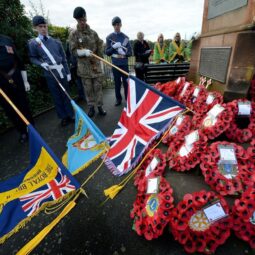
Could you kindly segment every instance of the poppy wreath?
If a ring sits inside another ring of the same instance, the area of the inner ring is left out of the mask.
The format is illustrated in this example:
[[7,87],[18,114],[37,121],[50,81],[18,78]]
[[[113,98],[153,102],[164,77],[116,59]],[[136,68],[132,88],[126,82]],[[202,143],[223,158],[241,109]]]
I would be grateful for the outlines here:
[[224,243],[230,235],[230,230],[232,226],[232,218],[228,216],[217,221],[210,223],[209,222],[206,217],[202,210],[205,206],[209,205],[218,200],[227,215],[229,214],[229,207],[225,199],[211,191],[206,191],[202,190],[202,191],[191,193],[193,194],[186,194],[183,199],[183,200],[179,202],[177,206],[172,210],[170,218],[170,225],[172,233],[174,237],[179,243],[183,245],[186,252],[189,253],[199,252],[207,254],[213,254],[218,246],[224,244]]
[[143,235],[147,240],[151,240],[157,238],[163,234],[164,229],[169,222],[170,212],[174,206],[173,203],[174,199],[173,196],[173,190],[168,182],[162,177],[160,177],[159,192],[156,194],[144,194],[138,193],[131,212],[130,215],[131,218],[134,219],[133,226],[133,230],[137,231],[137,234],[141,236]]
[[[246,162],[248,158],[246,151],[240,146],[234,143],[226,142],[217,142],[213,143],[205,149],[205,153],[201,155],[201,160],[200,167],[205,178],[205,182],[214,190],[223,196],[228,195],[237,195],[244,190],[244,184],[247,177],[247,170],[248,164],[247,166]],[[224,170],[223,166],[218,165],[220,158],[220,154],[218,148],[219,144],[225,146],[230,145],[234,147],[236,157],[237,161],[237,166],[235,167],[229,173],[228,169]]]
[[[190,116],[187,115],[183,116],[182,115],[182,120],[180,124],[178,126],[176,121],[175,123],[171,129],[169,130],[167,135],[163,138],[162,143],[166,144],[170,144],[172,141],[172,140],[176,139],[177,136],[182,137],[183,137],[187,134],[188,134],[191,129],[192,124]],[[178,118],[177,119],[178,121]]]
[[201,106],[201,101],[206,101],[206,100],[208,93],[204,86],[202,85],[197,85],[199,86],[195,86],[194,89],[193,94],[188,98],[186,102],[186,106],[190,108],[191,109],[196,112],[200,109],[202,105]]
[[240,199],[236,199],[233,208],[233,229],[237,237],[247,242],[248,242],[252,249],[255,249],[255,189],[253,188],[248,188],[242,195]]
[[162,92],[163,93],[167,95],[172,97],[173,96],[175,95],[178,88],[178,83],[175,81],[169,81],[169,82],[161,84],[160,82],[159,82],[155,84],[155,88]]
[[213,107],[219,106],[218,105],[224,107],[224,109],[216,118],[216,122],[212,124],[207,113],[206,115],[197,113],[193,116],[192,121],[194,128],[200,128],[201,132],[206,135],[208,139],[214,139],[220,135],[226,130],[228,129],[233,118],[233,112],[232,107],[231,107],[227,104],[218,104]]
[[228,104],[232,107],[234,115],[229,127],[226,131],[225,134],[229,140],[236,142],[243,143],[248,142],[254,137],[255,133],[255,102],[251,102],[251,114],[249,117],[249,123],[247,127],[248,128],[239,128],[237,124],[236,118],[238,115],[238,102],[249,102],[248,100],[244,99],[238,99],[240,100],[235,100],[229,103]]
[[[166,158],[169,160],[169,167],[174,170],[179,171],[187,171],[193,168],[198,164],[200,163],[200,160],[201,156],[204,152],[204,150],[206,146],[207,141],[207,137],[199,130],[198,129],[199,140],[195,142],[192,144],[192,148],[190,152],[186,155],[184,156],[180,155],[180,151],[185,144],[185,138],[182,136],[175,136],[175,138],[169,145]],[[190,133],[194,131],[193,129]]]
[[192,95],[195,88],[192,82],[186,82],[180,86],[179,87],[177,91],[176,96],[174,98],[181,103],[185,105],[186,105],[186,101],[187,103],[189,99]]
[[[154,149],[150,154],[137,172],[134,178],[134,185],[137,186],[138,192],[138,193],[142,193],[146,192],[147,184],[147,179],[149,178],[153,178],[158,176],[162,176],[164,172],[166,165],[166,159],[165,154],[162,153],[160,149]],[[146,177],[146,171],[147,167],[149,167],[152,161],[155,157],[159,160],[159,163],[157,165],[154,170],[152,170]]]
[[[218,92],[215,91],[211,92],[207,92],[206,97],[202,96],[199,96],[195,102],[194,110],[197,114],[202,115],[209,111],[214,105],[218,104],[222,104],[223,102],[223,96]],[[210,97],[211,97],[211,102],[207,99]]]

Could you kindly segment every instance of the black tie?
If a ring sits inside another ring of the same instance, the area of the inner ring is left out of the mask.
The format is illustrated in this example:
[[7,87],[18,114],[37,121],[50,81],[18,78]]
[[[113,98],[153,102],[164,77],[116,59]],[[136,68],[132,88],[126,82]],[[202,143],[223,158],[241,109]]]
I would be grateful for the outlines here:
[[42,38],[46,41],[49,39],[47,38],[49,37],[45,36]]

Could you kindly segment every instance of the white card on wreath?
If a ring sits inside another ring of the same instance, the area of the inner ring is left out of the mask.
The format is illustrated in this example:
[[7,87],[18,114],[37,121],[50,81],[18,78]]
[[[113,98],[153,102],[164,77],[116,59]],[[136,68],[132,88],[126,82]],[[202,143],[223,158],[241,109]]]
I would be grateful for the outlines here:
[[160,177],[154,177],[156,178],[152,178],[148,179],[147,184],[147,192],[145,193],[150,194],[157,194],[159,189],[159,187]]
[[176,121],[176,125],[179,126],[182,122],[184,118],[181,114],[177,119]]
[[199,140],[199,135],[198,130],[196,130],[194,131],[189,134],[185,136],[185,143],[188,145],[193,144],[195,142]]
[[250,116],[251,114],[251,104],[248,100],[248,102],[238,102],[238,115]]
[[221,145],[218,147],[220,154],[220,164],[224,163],[237,164],[237,161],[235,153],[234,147],[230,145],[231,146],[225,146]]
[[223,111],[224,111],[225,108],[220,105],[221,104],[216,104],[207,114],[211,115],[215,118]]
[[200,88],[196,87],[193,93],[193,97],[198,97],[199,91],[200,93]]
[[209,94],[207,97],[206,102],[207,105],[211,104],[213,102],[215,98],[213,94]]
[[146,177],[156,168],[160,161],[157,157],[154,157],[150,163],[147,167],[145,173],[145,177]]
[[182,97],[190,84],[189,82],[185,82],[185,84],[180,94],[181,98]]
[[207,218],[209,222],[210,223],[218,220],[227,216],[227,215],[224,210],[220,202],[216,202],[216,203],[203,209],[203,211]]

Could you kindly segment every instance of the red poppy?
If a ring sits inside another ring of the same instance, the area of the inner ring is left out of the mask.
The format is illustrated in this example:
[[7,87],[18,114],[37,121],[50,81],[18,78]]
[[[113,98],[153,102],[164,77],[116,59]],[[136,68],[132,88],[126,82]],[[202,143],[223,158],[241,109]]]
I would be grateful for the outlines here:
[[154,194],[138,193],[135,201],[133,205],[133,209],[130,214],[130,216],[134,221],[133,228],[137,233],[139,235],[143,235],[148,240],[154,239],[163,234],[163,231],[169,221],[170,213],[173,207],[173,191],[168,182],[162,177],[160,177],[159,194]]
[[[214,190],[215,190],[223,196],[228,195],[235,195],[241,193],[245,189],[244,184],[249,182],[245,180],[248,179],[248,168],[247,161],[248,157],[244,149],[240,146],[233,143],[225,142],[215,142],[206,148],[204,154],[202,154],[200,167],[205,178],[205,182]],[[237,161],[237,165],[231,167],[233,168],[225,167],[219,164],[220,156],[218,146],[220,145],[225,145],[233,146],[235,153]],[[207,159],[210,158],[210,161]]]
[[185,251],[188,253],[201,252],[201,253],[210,254],[214,253],[216,249],[219,245],[223,244],[230,235],[230,230],[232,226],[232,218],[228,216],[217,221],[210,223],[204,214],[202,209],[207,205],[214,202],[215,200],[219,200],[222,207],[227,215],[229,215],[230,210],[225,200],[220,196],[211,191],[207,192],[203,190],[192,194],[186,194],[184,197],[172,211],[170,219],[170,225],[172,233],[175,239],[184,246]]

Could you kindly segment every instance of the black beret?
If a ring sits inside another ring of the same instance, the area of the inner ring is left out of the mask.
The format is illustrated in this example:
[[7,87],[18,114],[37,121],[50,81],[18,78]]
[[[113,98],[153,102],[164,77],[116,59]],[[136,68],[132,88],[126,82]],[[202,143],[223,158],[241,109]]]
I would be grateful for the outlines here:
[[86,12],[84,8],[80,7],[76,7],[74,10],[73,14],[73,18],[77,19],[86,17]]
[[112,21],[112,25],[119,24],[121,23],[121,19],[117,16],[113,18]]
[[33,25],[33,26],[37,26],[41,24],[47,24],[47,23],[44,17],[40,16],[34,16],[32,21]]

